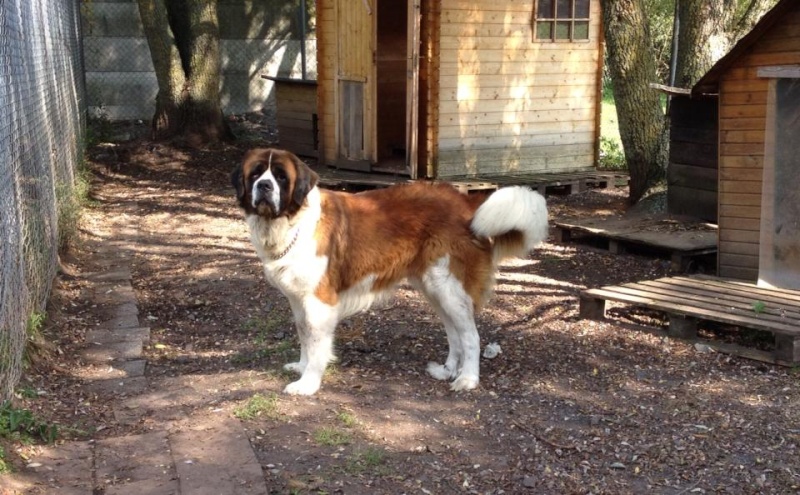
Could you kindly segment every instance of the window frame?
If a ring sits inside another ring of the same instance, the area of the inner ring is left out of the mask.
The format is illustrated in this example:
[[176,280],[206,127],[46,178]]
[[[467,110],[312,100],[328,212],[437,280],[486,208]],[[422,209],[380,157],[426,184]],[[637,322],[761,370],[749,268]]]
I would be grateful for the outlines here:
[[[586,0],[588,3],[588,17],[575,17],[575,11],[576,3],[582,0],[568,0],[570,8],[572,13],[567,17],[559,17],[558,12],[559,0],[552,0],[553,11],[549,12],[547,16],[540,15],[540,3],[544,0],[534,0],[534,13],[532,17],[533,29],[533,41],[547,43],[547,42],[560,43],[584,43],[590,41],[591,16],[591,10],[592,0]],[[569,38],[557,38],[558,24],[569,23]],[[586,38],[575,38],[575,27],[576,23],[586,23]],[[539,38],[541,23],[548,23],[550,27],[550,36]]]

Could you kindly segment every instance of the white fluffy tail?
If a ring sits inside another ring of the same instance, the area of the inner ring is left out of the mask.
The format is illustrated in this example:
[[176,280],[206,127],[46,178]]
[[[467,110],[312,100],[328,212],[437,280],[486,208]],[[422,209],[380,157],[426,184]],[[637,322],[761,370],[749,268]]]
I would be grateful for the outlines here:
[[478,208],[471,223],[471,228],[476,235],[493,239],[493,257],[496,263],[505,258],[522,256],[547,239],[549,231],[547,207],[544,197],[527,187],[515,186],[500,189],[489,196]]

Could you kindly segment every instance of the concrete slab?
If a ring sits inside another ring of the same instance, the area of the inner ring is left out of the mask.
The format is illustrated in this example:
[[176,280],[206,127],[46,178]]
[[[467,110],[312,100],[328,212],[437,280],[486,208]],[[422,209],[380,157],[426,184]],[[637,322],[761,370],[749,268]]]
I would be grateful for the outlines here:
[[[144,484],[148,487],[170,487],[176,480],[176,473],[173,465],[166,431],[159,431],[151,433],[112,438],[98,441],[95,450],[95,465],[97,486],[105,488],[105,494],[150,493],[161,493],[144,490]],[[177,491],[166,491],[162,493],[178,493]]]
[[86,361],[99,364],[117,360],[133,360],[141,357],[143,345],[142,340],[101,344],[96,344],[90,343],[88,347],[83,351],[81,355]]
[[132,274],[129,267],[98,272],[94,272],[83,274],[83,277],[88,280],[95,281],[120,281],[131,280]]
[[143,342],[149,342],[150,334],[150,327],[129,327],[127,328],[103,328],[91,330],[86,333],[85,339],[87,343],[105,344],[114,343],[138,341]]
[[90,292],[90,297],[93,302],[99,305],[113,305],[136,302],[135,293],[131,285],[127,282],[100,282]]
[[219,419],[202,429],[184,431],[171,435],[170,440],[173,459],[180,482],[182,493],[197,495],[235,494],[240,495],[264,495],[268,493],[262,469],[238,420],[230,418]]
[[87,388],[93,392],[108,396],[125,396],[129,397],[141,394],[148,390],[148,382],[146,377],[136,377],[119,379],[119,378],[100,380],[95,380],[87,384]]
[[92,444],[88,442],[68,442],[58,446],[45,446],[39,455],[32,459],[27,470],[38,486],[47,487],[46,493],[54,493],[70,495],[89,495],[93,494],[92,464],[93,458]]
[[116,316],[105,321],[101,322],[101,327],[106,328],[135,328],[140,326],[139,319],[136,314],[129,314],[127,315],[122,315]]

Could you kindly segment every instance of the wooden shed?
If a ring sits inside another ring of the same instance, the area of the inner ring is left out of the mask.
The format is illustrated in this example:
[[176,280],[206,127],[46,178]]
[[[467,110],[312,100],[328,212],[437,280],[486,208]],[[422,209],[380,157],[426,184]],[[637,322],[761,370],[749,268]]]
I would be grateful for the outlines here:
[[716,97],[718,153],[718,275],[786,288],[800,289],[800,193],[800,154],[797,149],[796,136],[800,135],[800,79],[796,79],[800,64],[800,3],[795,0],[782,0],[692,88],[692,98],[700,105],[707,105],[703,98]]
[[317,0],[317,100],[320,161],[327,165],[370,172],[394,172],[417,178],[476,177],[503,174],[586,171],[594,169],[598,152],[602,62],[602,38],[600,0]]

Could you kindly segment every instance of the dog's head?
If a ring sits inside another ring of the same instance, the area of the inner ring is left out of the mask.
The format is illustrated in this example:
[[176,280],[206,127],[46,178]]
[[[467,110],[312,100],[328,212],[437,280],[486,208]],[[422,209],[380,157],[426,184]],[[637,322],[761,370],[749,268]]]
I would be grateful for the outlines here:
[[232,173],[232,184],[235,189],[240,206],[249,214],[255,214],[268,218],[284,216],[291,217],[302,207],[307,195],[318,183],[319,176],[295,155],[288,151],[270,148],[249,150],[245,155],[242,162]]

